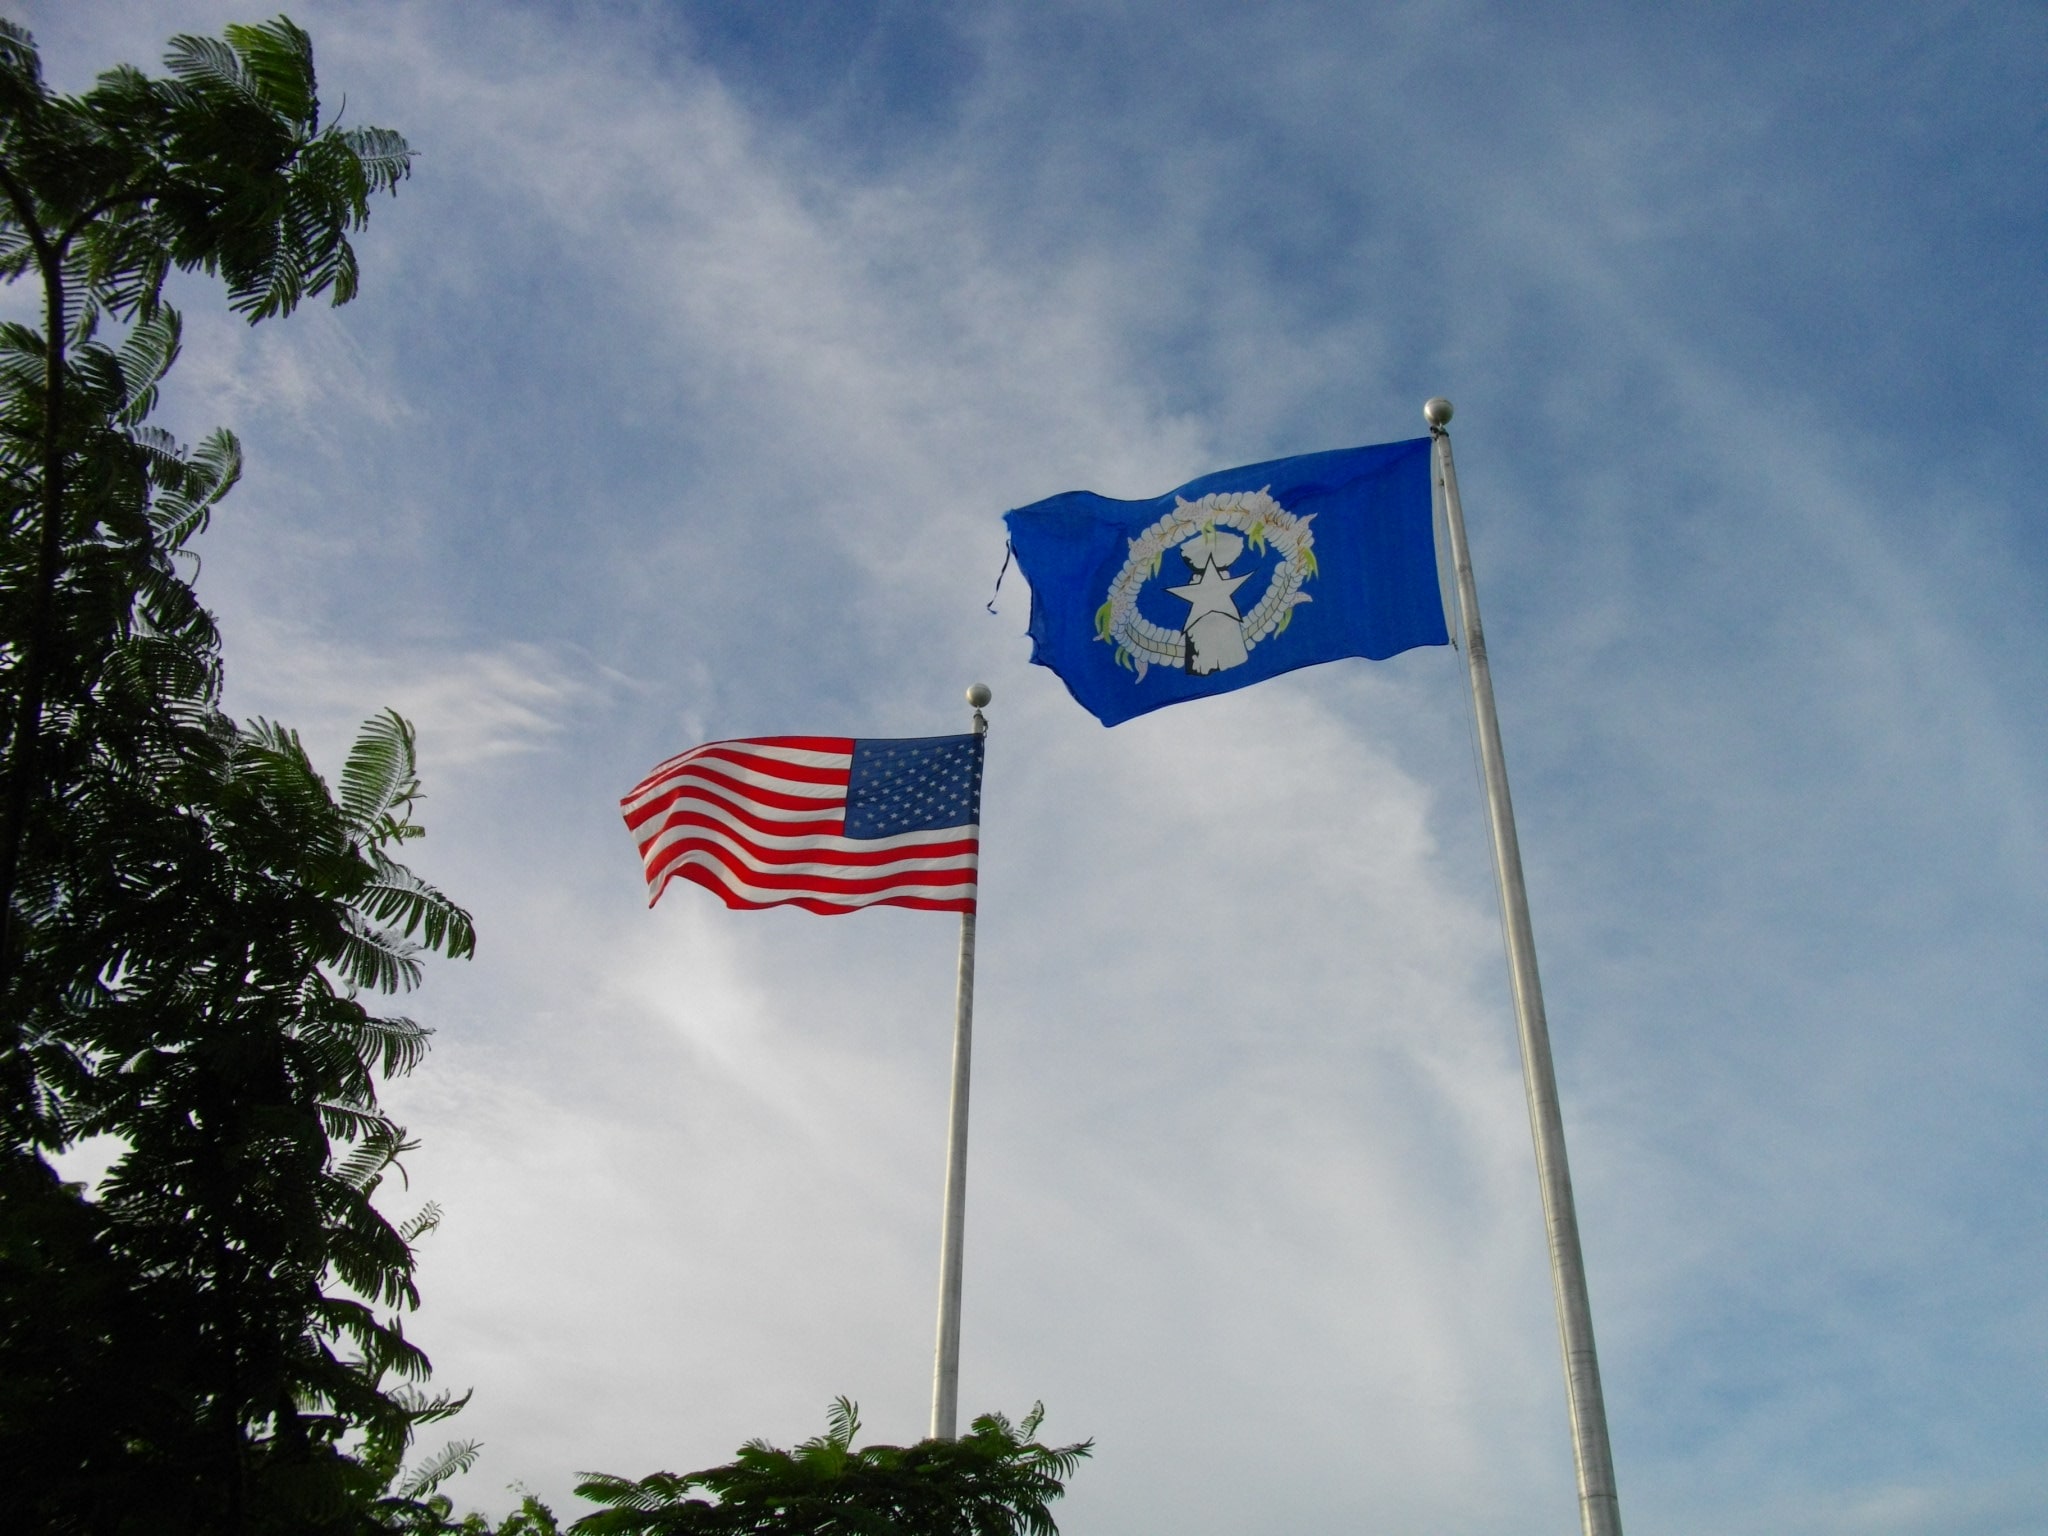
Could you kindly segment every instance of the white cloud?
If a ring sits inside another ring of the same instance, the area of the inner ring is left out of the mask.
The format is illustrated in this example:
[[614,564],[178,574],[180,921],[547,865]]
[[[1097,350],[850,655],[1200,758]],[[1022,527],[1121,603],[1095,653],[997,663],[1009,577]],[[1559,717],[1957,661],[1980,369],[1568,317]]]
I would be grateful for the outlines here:
[[632,681],[588,660],[517,642],[472,648],[367,644],[276,615],[247,615],[237,625],[232,641],[236,662],[226,703],[237,716],[277,718],[302,732],[319,761],[337,764],[364,718],[388,707],[408,719],[419,732],[421,758],[431,773],[457,773],[488,760],[558,749],[574,719],[610,708],[618,697],[636,692]]

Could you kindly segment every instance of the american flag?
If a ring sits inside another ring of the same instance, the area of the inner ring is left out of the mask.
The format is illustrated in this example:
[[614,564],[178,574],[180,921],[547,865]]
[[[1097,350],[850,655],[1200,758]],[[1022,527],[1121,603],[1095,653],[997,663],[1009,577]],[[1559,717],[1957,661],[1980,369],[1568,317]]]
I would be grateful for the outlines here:
[[707,887],[736,909],[791,904],[828,915],[880,904],[970,913],[975,910],[983,737],[976,735],[870,740],[790,736],[713,742],[663,762],[621,801],[624,818],[640,849],[653,905],[670,880],[681,878]]

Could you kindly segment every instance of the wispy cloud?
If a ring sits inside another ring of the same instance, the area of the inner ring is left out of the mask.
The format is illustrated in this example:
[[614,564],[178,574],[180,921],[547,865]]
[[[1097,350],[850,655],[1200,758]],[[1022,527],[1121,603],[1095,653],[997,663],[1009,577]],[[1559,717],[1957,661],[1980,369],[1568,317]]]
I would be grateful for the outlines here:
[[431,771],[454,772],[494,759],[560,749],[564,733],[576,722],[637,691],[629,678],[580,658],[517,642],[478,647],[363,643],[273,615],[244,616],[234,637],[237,661],[227,704],[235,714],[276,718],[335,751],[370,713],[393,708],[419,728],[422,757]]

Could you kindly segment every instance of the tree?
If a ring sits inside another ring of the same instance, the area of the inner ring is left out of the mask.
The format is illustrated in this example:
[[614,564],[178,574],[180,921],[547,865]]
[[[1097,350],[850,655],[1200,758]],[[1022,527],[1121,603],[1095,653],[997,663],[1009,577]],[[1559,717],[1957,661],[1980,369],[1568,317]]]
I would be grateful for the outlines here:
[[[422,950],[473,953],[470,917],[394,857],[421,830],[412,728],[390,713],[366,724],[332,790],[289,729],[222,714],[220,637],[179,562],[239,473],[239,447],[223,430],[190,451],[147,422],[181,336],[163,289],[173,269],[215,275],[252,324],[324,292],[345,303],[358,284],[349,234],[408,172],[410,150],[395,132],[322,122],[310,39],[283,17],[169,45],[167,79],[118,67],[76,99],[48,91],[29,34],[0,22],[0,279],[40,284],[43,326],[0,325],[0,1131],[0,1526],[58,1532],[305,1532],[380,1529],[403,1512],[389,1491],[415,1427],[460,1406],[419,1390],[428,1365],[398,1321],[417,1302],[412,1245],[436,1212],[394,1225],[373,1201],[411,1143],[379,1107],[376,1082],[418,1063],[427,1032],[362,1001],[417,984]],[[59,1181],[46,1156],[96,1134],[125,1148],[95,1197]]]
[[[82,538],[100,555],[122,555],[116,585],[141,594],[151,550],[132,520],[133,498],[97,481],[104,475],[179,478],[161,458],[171,445],[134,429],[154,404],[156,384],[177,353],[177,320],[161,301],[172,268],[222,276],[232,308],[254,321],[291,312],[304,297],[332,290],[337,305],[355,296],[359,269],[346,233],[366,224],[371,193],[394,189],[410,170],[410,148],[391,130],[321,125],[310,38],[284,17],[262,26],[229,27],[224,40],[180,35],[169,48],[170,81],[153,80],[123,65],[77,101],[51,96],[29,34],[0,22],[0,277],[39,276],[45,301],[42,333],[9,328],[9,487],[40,492],[9,511],[33,511],[33,547],[18,634],[9,769],[0,827],[0,980],[11,974],[13,901],[27,822],[41,778],[39,725],[60,658],[60,598],[67,575],[86,576]],[[233,440],[219,433],[193,462],[176,456],[196,521],[234,479]],[[143,321],[121,354],[88,346],[103,316]]]
[[459,1520],[454,1517],[452,1501],[445,1495],[427,1490],[423,1496],[401,1497],[384,1501],[379,1508],[392,1522],[389,1529],[404,1536],[561,1536],[560,1527],[551,1510],[531,1493],[525,1493],[519,1506],[494,1527],[484,1515],[473,1512]]
[[978,1417],[964,1438],[923,1440],[909,1447],[852,1444],[860,1425],[856,1406],[843,1396],[828,1411],[828,1431],[785,1452],[759,1439],[746,1444],[732,1463],[688,1474],[658,1473],[636,1481],[603,1474],[586,1474],[577,1493],[607,1508],[578,1520],[570,1529],[580,1536],[734,1536],[767,1531],[783,1536],[1057,1536],[1049,1504],[1063,1495],[1065,1481],[1093,1448],[1088,1441],[1054,1448],[1035,1439],[1044,1414],[1040,1403],[1016,1426],[999,1413]]

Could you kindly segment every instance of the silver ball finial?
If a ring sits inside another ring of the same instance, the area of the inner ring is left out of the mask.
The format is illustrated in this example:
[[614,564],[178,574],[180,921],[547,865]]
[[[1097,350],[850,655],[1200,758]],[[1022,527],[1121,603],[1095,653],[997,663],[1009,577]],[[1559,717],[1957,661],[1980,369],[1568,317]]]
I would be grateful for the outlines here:
[[978,710],[989,704],[993,698],[992,691],[986,684],[977,682],[969,686],[966,690],[965,697],[970,706]]
[[1446,426],[1453,417],[1452,401],[1440,396],[1432,398],[1426,402],[1423,408],[1425,419],[1432,428],[1439,428]]

